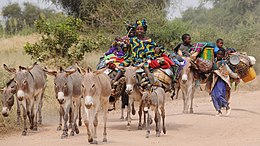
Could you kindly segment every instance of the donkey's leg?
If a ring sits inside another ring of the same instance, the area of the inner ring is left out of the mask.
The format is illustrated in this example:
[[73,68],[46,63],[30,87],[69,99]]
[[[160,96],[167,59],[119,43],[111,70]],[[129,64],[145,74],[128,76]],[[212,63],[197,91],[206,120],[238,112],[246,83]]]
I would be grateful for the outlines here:
[[190,113],[194,113],[193,108],[193,102],[195,90],[195,86],[194,88],[193,86],[192,91],[190,99],[191,98],[190,111]]
[[[97,133],[98,119],[98,113],[94,114],[94,122],[93,120],[92,130],[91,128],[93,135],[93,142],[92,140],[91,144],[97,144]],[[93,128],[94,125],[94,130]]]
[[34,102],[33,106],[32,110],[33,108],[32,112],[33,116],[32,115],[33,119],[32,118],[33,121],[33,131],[37,131],[37,127],[38,129],[37,124],[37,115],[39,111],[39,105],[41,101],[41,94],[35,97],[36,99]]
[[79,117],[78,126],[82,126],[82,120],[81,109],[82,103],[81,102],[81,98],[79,104],[79,110],[78,108],[79,113]]
[[88,141],[90,143],[94,142],[93,141],[92,132],[91,134],[92,130],[91,132],[91,126],[93,125],[93,121],[91,116],[94,116],[90,114],[90,110],[84,107],[85,110],[83,111],[85,111],[84,116],[84,123],[87,129]]
[[72,108],[70,108],[69,111],[69,120],[68,118],[69,122],[69,127],[67,128],[71,129],[72,128],[73,118],[72,112]]
[[143,114],[145,114],[147,118],[146,125],[146,138],[149,138],[150,132],[150,124],[149,119],[150,121],[150,116],[148,111],[147,111]]
[[103,107],[103,115],[104,113],[103,118],[104,125],[103,138],[103,142],[107,142],[107,138],[106,125],[108,114],[108,109],[107,111],[108,107],[108,104],[104,104]]
[[20,128],[21,118],[21,111],[19,102],[17,98],[16,99],[17,103],[16,101],[17,105],[17,124]]
[[63,119],[64,121],[63,132],[61,136],[61,138],[64,138],[68,136],[68,125],[67,127],[68,120],[69,116],[68,118],[70,107],[63,107],[64,112]]
[[131,106],[132,100],[129,99],[129,102],[127,108],[127,126],[128,130],[130,130],[131,116],[130,118]]
[[[143,107],[142,102],[141,100],[139,107],[138,116],[139,114],[139,119],[138,130],[142,130],[142,125],[141,121],[142,119],[141,120],[142,116]],[[145,113],[144,116],[145,117]],[[143,119],[145,120],[145,118]],[[145,123],[145,121],[143,122]]]
[[22,128],[24,128],[22,132],[22,134],[24,137],[27,133],[27,128],[26,124],[27,114],[26,102],[24,99],[22,102],[23,115],[23,119],[24,127]]
[[182,91],[183,95],[183,102],[184,104],[183,109],[183,113],[186,113],[184,114],[188,113],[188,107],[187,109],[188,104],[187,106],[188,103],[187,102],[188,98],[186,93],[185,92],[187,91]]
[[59,118],[60,118],[58,127],[57,128],[57,129],[59,132],[62,128],[61,129],[62,125],[62,119],[64,115],[64,111],[62,107],[63,106],[60,106],[59,113]]
[[165,110],[164,106],[161,106],[160,108],[162,119],[162,125],[163,123],[162,127],[163,133],[166,134],[165,121]]
[[41,96],[38,109],[38,113],[39,117],[38,122],[39,125],[42,125],[42,111],[43,101],[45,88],[44,88],[41,94]]
[[160,132],[159,125],[160,125],[159,121],[160,115],[158,111],[158,108],[156,108],[154,112],[155,114],[155,118],[154,118],[156,125],[156,137],[159,137],[160,136]]
[[70,136],[74,136],[76,128],[76,121],[77,117],[76,114],[78,114],[77,108],[78,110],[77,106],[76,108],[74,104],[76,103],[73,103],[70,111],[70,116],[71,114],[70,119],[72,120],[71,123],[71,129]]

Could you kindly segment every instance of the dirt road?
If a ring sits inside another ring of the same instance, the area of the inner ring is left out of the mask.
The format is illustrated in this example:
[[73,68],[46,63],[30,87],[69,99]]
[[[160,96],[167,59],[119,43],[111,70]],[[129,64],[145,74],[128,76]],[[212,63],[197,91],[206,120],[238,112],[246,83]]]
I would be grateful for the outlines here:
[[[162,134],[161,137],[155,137],[155,130],[152,131],[150,138],[145,138],[145,130],[137,130],[137,115],[133,116],[132,126],[130,131],[127,131],[126,126],[126,121],[119,121],[120,114],[120,110],[114,111],[109,113],[108,128],[108,142],[106,143],[102,142],[102,122],[100,122],[98,133],[98,145],[115,146],[153,146],[157,145],[166,146],[171,146],[176,145],[180,146],[185,145],[189,146],[194,145],[216,145],[229,146],[233,145],[238,146],[251,145],[249,146],[260,145],[260,91],[248,92],[241,92],[232,93],[232,101],[231,105],[232,109],[231,114],[229,117],[224,116],[220,117],[215,116],[216,113],[209,98],[206,97],[196,98],[194,102],[195,104],[194,110],[195,114],[182,114],[182,100],[176,100],[167,102],[166,111],[166,123],[167,135]],[[52,120],[44,121],[44,125],[36,132],[29,131],[27,136],[21,136],[21,132],[7,137],[0,138],[0,146],[17,146],[15,145],[24,146],[52,146],[60,145],[64,146],[85,145],[90,145],[87,141],[87,136],[85,126],[80,126],[80,134],[73,137],[70,136],[65,139],[60,139],[61,131],[56,131],[56,127],[58,122],[58,117],[53,117]],[[154,130],[154,122],[152,127]]]

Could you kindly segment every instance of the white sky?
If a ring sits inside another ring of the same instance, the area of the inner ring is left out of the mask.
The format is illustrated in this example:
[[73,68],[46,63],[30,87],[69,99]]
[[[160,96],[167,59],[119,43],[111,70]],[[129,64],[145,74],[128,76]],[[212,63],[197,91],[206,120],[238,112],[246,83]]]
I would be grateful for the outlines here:
[[8,5],[9,4],[18,3],[22,5],[24,2],[28,2],[38,6],[41,8],[46,8],[55,9],[55,6],[52,4],[42,0],[0,0],[1,1],[0,4],[0,9],[2,10],[3,7]]
[[190,7],[195,7],[199,5],[199,0],[182,0],[180,4],[179,4],[176,9],[175,7],[173,6],[177,4],[171,4],[167,11],[168,11],[168,13],[167,18],[169,19],[173,19],[177,17],[181,17],[181,12],[182,12],[189,8]]

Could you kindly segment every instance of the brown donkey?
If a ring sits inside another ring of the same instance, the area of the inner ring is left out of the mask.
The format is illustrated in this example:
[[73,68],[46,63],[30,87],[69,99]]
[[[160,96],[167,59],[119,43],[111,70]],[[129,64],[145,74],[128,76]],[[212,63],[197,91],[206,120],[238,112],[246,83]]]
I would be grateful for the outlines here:
[[[195,83],[194,74],[192,70],[191,69],[191,61],[189,57],[185,57],[184,59],[186,63],[182,70],[181,71],[179,80],[180,88],[182,92],[183,96],[183,101],[184,105],[183,109],[183,113],[188,113],[190,108],[190,113],[193,113],[193,102],[195,90]],[[190,106],[189,106],[188,102],[190,101]]]
[[45,73],[41,67],[36,63],[35,63],[31,66],[26,68],[21,66],[19,66],[19,70],[17,71],[13,68],[8,68],[4,63],[4,68],[9,72],[14,74],[14,82],[16,91],[16,95],[19,102],[19,104],[21,104],[23,108],[24,128],[22,135],[26,135],[27,133],[26,118],[27,118],[26,114],[28,115],[30,123],[30,129],[34,130],[35,132],[37,129],[37,114],[39,113],[39,109],[41,109],[42,99],[46,86],[46,79],[47,77]]
[[[59,71],[60,72],[47,70],[45,67],[45,71],[49,74],[47,75],[51,75],[55,77],[54,79],[55,91],[56,97],[60,105],[60,122],[58,127],[57,130],[61,130],[62,122],[62,116],[64,120],[63,132],[60,138],[64,138],[68,136],[68,128],[67,123],[69,119],[72,125],[72,130],[70,134],[73,137],[76,131],[76,134],[80,133],[77,125],[76,122],[78,118],[78,114],[79,115],[81,115],[80,110],[81,112],[81,96],[82,98],[81,87],[82,75],[79,73],[77,69],[72,66],[71,66],[64,70],[61,66]],[[80,116],[79,121],[79,125],[81,125],[81,116]]]
[[88,142],[92,144],[97,144],[97,139],[96,141],[97,136],[98,116],[99,113],[102,109],[103,113],[104,130],[103,133],[103,142],[107,142],[107,137],[106,139],[107,134],[106,129],[106,124],[108,113],[109,98],[111,94],[111,90],[112,90],[109,76],[102,72],[105,70],[103,70],[93,71],[89,68],[85,70],[79,68],[84,75],[83,77],[82,84],[82,90],[84,101],[85,112],[84,116],[84,120],[87,130],[88,138]]
[[148,115],[145,117],[147,118],[146,127],[147,132],[146,133],[146,138],[149,138],[150,132],[150,124],[153,122],[148,120],[152,120],[151,115],[151,111],[154,111],[155,116],[154,118],[156,125],[156,137],[159,137],[161,132],[161,118],[162,120],[162,129],[164,134],[166,134],[165,121],[165,92],[163,88],[154,86],[149,89],[145,90],[142,91],[142,102],[144,109],[144,114]]

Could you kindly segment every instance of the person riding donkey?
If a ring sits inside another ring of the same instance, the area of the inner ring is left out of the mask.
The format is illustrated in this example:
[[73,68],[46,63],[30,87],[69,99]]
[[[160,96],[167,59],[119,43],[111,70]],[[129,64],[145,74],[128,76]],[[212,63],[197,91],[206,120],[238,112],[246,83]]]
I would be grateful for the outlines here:
[[[127,40],[128,45],[130,45],[130,48],[129,53],[122,63],[118,66],[128,66],[131,64],[135,66],[140,65],[138,64],[144,63],[144,65],[143,67],[145,72],[147,76],[152,78],[149,70],[149,66],[148,62],[146,62],[148,54],[149,54],[156,45],[156,43],[149,38],[150,37],[145,36],[145,34],[147,30],[147,25],[145,20],[139,21],[141,20],[137,20],[135,24],[133,26],[135,29],[135,36],[133,37],[128,37]],[[114,79],[113,82],[115,82],[122,76],[122,72],[120,70]]]

